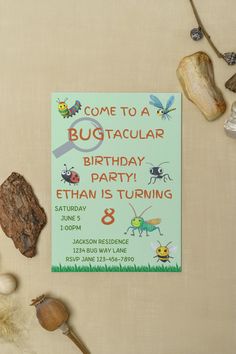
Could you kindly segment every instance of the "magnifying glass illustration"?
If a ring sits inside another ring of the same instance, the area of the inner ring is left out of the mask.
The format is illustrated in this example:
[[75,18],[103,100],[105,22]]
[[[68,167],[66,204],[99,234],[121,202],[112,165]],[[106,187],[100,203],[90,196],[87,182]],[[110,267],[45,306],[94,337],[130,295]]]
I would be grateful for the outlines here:
[[[56,149],[52,151],[55,157],[58,158],[73,149],[76,149],[77,151],[84,152],[90,152],[95,150],[99,148],[103,142],[103,140],[99,140],[93,144],[93,141],[88,142],[93,145],[92,146],[90,145],[86,147],[82,147],[78,145],[79,141],[78,139],[76,144],[74,141],[67,140],[64,144],[63,144],[56,148]],[[88,126],[92,123],[93,127],[98,128],[103,132],[103,129],[101,125],[98,121],[93,118],[89,117],[82,117],[80,118],[79,118],[74,121],[73,122],[69,128],[75,128],[77,125],[77,131],[80,124],[81,128],[83,126]],[[84,140],[82,144],[85,144]]]

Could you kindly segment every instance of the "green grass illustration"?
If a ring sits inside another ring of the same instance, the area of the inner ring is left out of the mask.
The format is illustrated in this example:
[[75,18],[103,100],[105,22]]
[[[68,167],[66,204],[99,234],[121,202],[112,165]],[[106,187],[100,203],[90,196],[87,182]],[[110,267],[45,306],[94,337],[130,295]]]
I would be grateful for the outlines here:
[[177,264],[175,266],[157,265],[153,266],[149,265],[145,265],[137,266],[136,265],[130,266],[123,266],[120,264],[119,266],[113,265],[115,266],[106,266],[108,265],[100,266],[92,266],[91,264],[87,266],[79,266],[75,264],[76,265],[68,266],[63,266],[60,264],[58,265],[53,265],[51,269],[53,273],[54,272],[181,272],[181,268],[182,267]]

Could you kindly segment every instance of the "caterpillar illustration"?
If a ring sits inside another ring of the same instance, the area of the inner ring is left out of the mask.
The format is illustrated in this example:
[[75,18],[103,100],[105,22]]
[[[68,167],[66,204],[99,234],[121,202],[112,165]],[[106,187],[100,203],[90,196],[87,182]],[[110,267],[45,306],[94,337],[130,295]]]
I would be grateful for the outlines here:
[[67,118],[71,117],[77,113],[78,113],[81,108],[81,103],[77,100],[76,100],[74,105],[70,108],[68,108],[68,104],[67,106],[66,102],[68,99],[69,98],[65,98],[64,101],[61,101],[58,97],[57,103],[58,101],[58,110],[60,114],[61,114],[63,118]]

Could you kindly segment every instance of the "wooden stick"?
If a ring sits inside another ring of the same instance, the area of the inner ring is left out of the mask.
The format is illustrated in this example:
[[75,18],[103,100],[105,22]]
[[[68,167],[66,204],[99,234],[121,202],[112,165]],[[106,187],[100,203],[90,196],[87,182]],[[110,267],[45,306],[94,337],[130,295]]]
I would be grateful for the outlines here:
[[193,0],[189,0],[193,11],[198,24],[203,33],[208,41],[210,45],[213,49],[218,57],[224,59],[224,55],[221,53],[219,51],[216,47],[211,39],[210,35],[209,35],[204,26],[201,20],[194,3]]

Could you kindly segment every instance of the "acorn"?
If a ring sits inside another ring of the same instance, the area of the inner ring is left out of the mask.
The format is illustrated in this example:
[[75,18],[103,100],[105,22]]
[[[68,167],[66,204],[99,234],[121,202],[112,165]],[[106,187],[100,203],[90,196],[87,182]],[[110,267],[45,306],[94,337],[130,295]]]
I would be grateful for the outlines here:
[[65,306],[62,302],[57,299],[45,296],[46,295],[42,295],[37,298],[33,300],[31,306],[35,306],[36,310],[36,315],[41,326],[45,329],[49,331],[53,331],[59,329],[61,329],[64,335],[65,335],[73,341],[76,346],[80,349],[83,354],[89,354],[88,350],[81,340],[77,337],[68,325],[67,322],[69,318],[69,313]]

